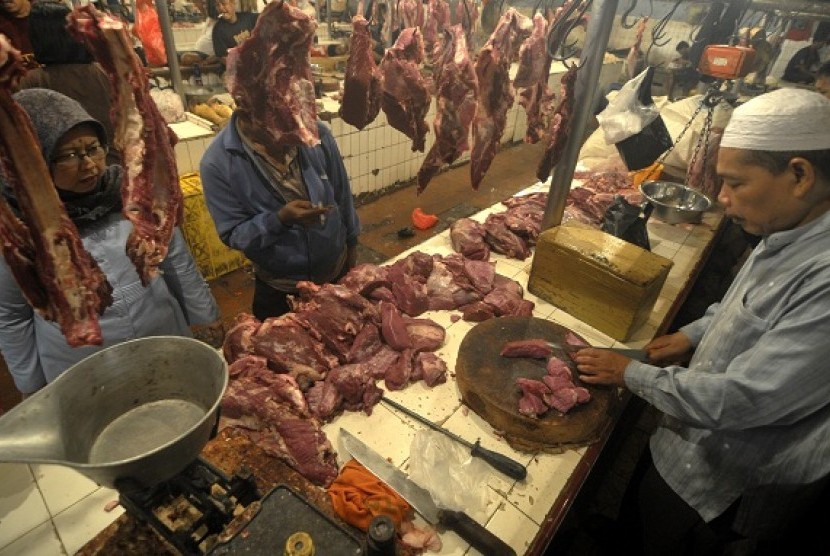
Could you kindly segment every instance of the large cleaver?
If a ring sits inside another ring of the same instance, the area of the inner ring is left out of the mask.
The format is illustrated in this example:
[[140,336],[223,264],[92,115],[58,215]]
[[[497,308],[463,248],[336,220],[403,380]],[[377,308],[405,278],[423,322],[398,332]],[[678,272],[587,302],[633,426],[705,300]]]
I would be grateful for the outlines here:
[[360,463],[405,499],[419,513],[430,523],[440,525],[452,530],[483,554],[489,556],[515,556],[516,552],[504,542],[464,513],[449,510],[439,509],[433,501],[429,492],[412,481],[401,471],[392,465],[385,459],[347,431],[341,428],[340,437],[349,453]]

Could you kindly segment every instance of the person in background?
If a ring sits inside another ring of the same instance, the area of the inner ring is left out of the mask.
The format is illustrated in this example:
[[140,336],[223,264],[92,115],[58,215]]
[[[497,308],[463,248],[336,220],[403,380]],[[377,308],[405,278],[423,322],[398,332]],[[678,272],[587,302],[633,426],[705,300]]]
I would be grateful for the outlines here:
[[815,88],[817,92],[824,95],[826,98],[830,99],[830,62],[825,62],[818,70],[816,74]]
[[287,296],[297,294],[297,281],[312,281],[319,284],[336,281],[355,265],[359,226],[347,173],[330,129],[319,123],[320,144],[314,147],[296,145],[271,152],[260,142],[248,116],[238,109],[228,124],[217,134],[201,160],[200,174],[206,201],[220,238],[229,247],[240,250],[252,261],[255,273],[255,287],[252,312],[260,320],[289,312]]
[[212,31],[212,37],[214,52],[225,64],[228,50],[237,46],[249,37],[256,23],[258,14],[251,12],[237,12],[235,0],[216,0],[218,19]]
[[674,94],[675,87],[679,87],[681,91],[680,98],[685,98],[689,92],[698,82],[700,77],[690,60],[690,45],[685,41],[680,41],[676,47],[676,51],[679,55],[669,64],[666,88],[670,102],[678,99]]
[[12,45],[20,51],[23,56],[25,68],[30,69],[38,66],[29,37],[29,15],[32,6],[29,0],[0,0],[0,33],[8,37]]
[[[20,82],[20,89],[41,88],[52,89],[78,101],[81,105],[92,117],[103,125],[106,133],[107,144],[111,144],[114,136],[111,120],[110,83],[105,73],[84,46],[70,35],[66,27],[66,17],[71,11],[65,4],[54,2],[37,2],[32,8],[29,18],[29,37],[33,47],[35,56],[42,65],[27,72]],[[107,164],[117,164],[121,161],[120,152],[110,147],[107,156]]]
[[789,61],[782,77],[783,80],[793,83],[806,84],[812,84],[815,80],[814,67],[820,63],[820,58],[819,51],[827,44],[828,40],[826,37],[821,38],[815,37],[810,45],[799,50]]
[[180,58],[183,65],[193,65],[197,63],[211,64],[215,62],[216,58],[213,45],[213,29],[219,16],[215,0],[193,0],[194,4],[199,11],[204,14],[206,18],[204,23],[203,32],[194,45],[194,50],[182,53]]
[[[224,335],[217,305],[207,285],[197,269],[180,231],[176,228],[160,274],[144,288],[133,264],[127,256],[125,246],[133,225],[121,215],[121,186],[123,171],[120,165],[107,166],[105,162],[107,144],[103,126],[86,112],[78,102],[57,92],[44,89],[26,89],[13,95],[32,122],[55,186],[69,216],[78,228],[85,247],[105,274],[113,289],[113,304],[99,317],[104,340],[102,346],[69,347],[58,325],[43,318],[28,304],[5,261],[0,259],[0,348],[17,387],[25,395],[31,394],[56,378],[69,367],[98,350],[134,338],[157,335],[194,336],[218,347]],[[16,203],[12,189],[2,186],[2,193],[14,208]]]
[[[797,545],[803,554],[827,554],[827,540],[818,516],[825,515],[830,481],[830,379],[826,368],[830,355],[830,165],[830,101],[815,92],[799,89],[782,89],[756,97],[734,110],[721,141],[716,169],[723,183],[718,199],[727,214],[748,233],[762,236],[721,302],[711,305],[702,318],[645,345],[652,365],[588,347],[574,355],[583,382],[624,386],[665,414],[651,438],[640,479],[633,482],[619,515],[639,518],[645,550],[632,552],[650,554],[784,554]],[[820,551],[806,543],[825,543]]]

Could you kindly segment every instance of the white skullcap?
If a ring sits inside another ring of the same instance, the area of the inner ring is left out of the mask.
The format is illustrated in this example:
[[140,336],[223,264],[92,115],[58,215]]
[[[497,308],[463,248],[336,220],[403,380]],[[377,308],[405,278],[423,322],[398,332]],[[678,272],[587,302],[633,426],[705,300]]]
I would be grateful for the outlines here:
[[735,109],[724,131],[720,146],[747,150],[770,151],[806,151],[830,149],[830,100],[816,92],[795,88],[787,88],[778,90],[758,96]]

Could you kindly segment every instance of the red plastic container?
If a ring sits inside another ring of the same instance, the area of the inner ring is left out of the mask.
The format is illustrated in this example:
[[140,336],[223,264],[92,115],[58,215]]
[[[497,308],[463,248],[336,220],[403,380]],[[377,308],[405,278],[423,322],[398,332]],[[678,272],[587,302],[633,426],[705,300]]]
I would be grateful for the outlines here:
[[751,72],[756,51],[752,47],[721,45],[709,45],[705,49],[700,59],[698,70],[702,74],[721,79],[733,79],[743,77]]

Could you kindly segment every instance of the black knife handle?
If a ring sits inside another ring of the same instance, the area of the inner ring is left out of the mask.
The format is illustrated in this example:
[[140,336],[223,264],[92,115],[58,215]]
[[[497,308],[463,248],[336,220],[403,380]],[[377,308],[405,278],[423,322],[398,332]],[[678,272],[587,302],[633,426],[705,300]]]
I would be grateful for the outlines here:
[[438,515],[439,524],[455,532],[485,556],[516,556],[516,552],[500,539],[464,513],[440,509]]
[[472,448],[471,453],[474,457],[479,457],[491,466],[512,478],[519,480],[524,480],[527,475],[527,470],[522,464],[502,454],[486,449],[481,446],[478,440]]

